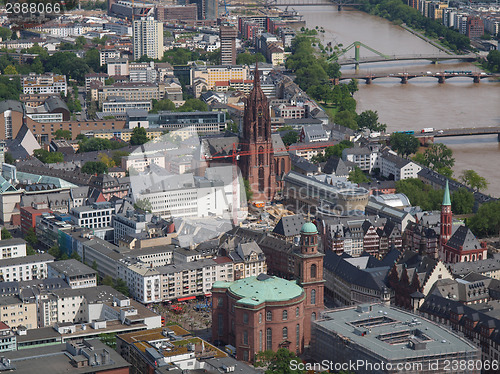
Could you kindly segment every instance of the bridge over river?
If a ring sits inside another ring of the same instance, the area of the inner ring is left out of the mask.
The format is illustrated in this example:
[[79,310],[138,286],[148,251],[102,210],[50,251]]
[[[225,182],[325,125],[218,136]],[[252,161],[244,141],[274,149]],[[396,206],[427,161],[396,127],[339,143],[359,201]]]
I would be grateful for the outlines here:
[[341,78],[331,80],[334,84],[338,84],[340,81],[353,79],[364,80],[366,84],[371,84],[372,81],[376,79],[387,78],[392,78],[399,79],[402,84],[406,84],[411,79],[422,77],[429,77],[436,78],[439,83],[444,83],[448,79],[459,77],[465,77],[472,78],[475,83],[479,83],[481,79],[490,78],[496,78],[500,77],[500,74],[484,73],[462,71],[450,72],[444,71],[446,72],[439,72],[433,73],[429,72],[413,73],[403,73],[389,74],[385,73],[360,75],[361,74],[342,74]]

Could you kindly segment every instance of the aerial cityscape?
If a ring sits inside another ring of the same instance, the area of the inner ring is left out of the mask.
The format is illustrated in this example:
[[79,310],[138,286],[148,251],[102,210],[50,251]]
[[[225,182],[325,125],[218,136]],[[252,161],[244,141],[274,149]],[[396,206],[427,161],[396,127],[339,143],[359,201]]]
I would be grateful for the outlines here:
[[500,373],[500,26],[499,0],[4,0],[0,14],[0,373],[18,373],[200,374],[447,373]]

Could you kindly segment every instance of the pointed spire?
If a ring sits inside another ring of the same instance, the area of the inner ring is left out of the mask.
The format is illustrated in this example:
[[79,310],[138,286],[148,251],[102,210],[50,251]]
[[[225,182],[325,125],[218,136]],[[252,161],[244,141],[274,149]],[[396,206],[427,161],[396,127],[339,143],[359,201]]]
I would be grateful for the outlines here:
[[260,79],[258,67],[258,60],[256,60],[255,70],[254,75],[254,87],[259,87],[260,89]]
[[443,201],[442,205],[447,206],[451,206],[451,202],[449,188],[448,179],[446,182],[444,194]]

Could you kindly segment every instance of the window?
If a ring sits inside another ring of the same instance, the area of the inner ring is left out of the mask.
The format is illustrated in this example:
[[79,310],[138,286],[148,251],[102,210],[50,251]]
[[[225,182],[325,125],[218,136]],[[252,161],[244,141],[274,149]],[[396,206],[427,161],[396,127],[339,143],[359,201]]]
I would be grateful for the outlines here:
[[317,274],[317,269],[316,264],[312,264],[311,267],[311,271],[310,269],[311,274],[311,278],[316,278]]
[[296,307],[296,314],[295,312],[296,317],[299,317],[300,315],[300,308],[298,307]]
[[271,311],[267,311],[266,314],[266,321],[272,321],[272,313]]
[[287,339],[288,337],[288,331],[287,327],[284,327],[282,330],[282,337],[283,339]]
[[244,324],[248,324],[248,315],[249,314],[245,313],[243,315],[243,322]]
[[259,323],[262,323],[262,313],[259,313]]
[[245,330],[243,332],[243,344],[248,345],[248,332],[249,331]]
[[316,304],[316,290],[314,289],[312,290],[311,291],[311,304],[314,305]]
[[261,329],[259,332],[259,351],[262,351],[263,349],[263,333]]
[[224,331],[223,318],[223,316],[220,312],[218,315],[218,332],[219,336],[222,336]]
[[299,347],[300,345],[300,326],[298,323],[296,326],[296,346]]
[[314,321],[316,320],[316,314],[314,311],[311,316],[311,320]]
[[266,350],[272,350],[272,330],[271,328],[267,328],[266,333]]
[[221,308],[224,306],[224,301],[223,297],[219,297],[218,300],[218,307]]
[[283,310],[282,314],[282,318],[283,320],[287,320],[288,318],[288,314],[287,310]]

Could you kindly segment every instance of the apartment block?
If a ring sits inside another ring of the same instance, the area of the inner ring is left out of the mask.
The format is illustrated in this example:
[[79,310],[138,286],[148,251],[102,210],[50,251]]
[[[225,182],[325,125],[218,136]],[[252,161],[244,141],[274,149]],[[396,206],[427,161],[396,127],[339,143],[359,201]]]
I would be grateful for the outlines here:
[[117,83],[99,88],[98,96],[100,105],[111,96],[118,96],[127,101],[132,101],[159,100],[161,99],[158,85],[151,83],[145,83],[130,82],[126,83]]
[[145,55],[154,59],[161,59],[163,56],[164,47],[163,42],[163,23],[157,21],[150,17],[145,19],[135,20],[133,24],[133,39],[134,59],[137,60]]
[[25,281],[35,279],[43,279],[47,277],[47,264],[54,261],[54,257],[46,253],[33,255],[18,258],[12,258],[0,260],[0,281]]
[[12,258],[25,257],[26,255],[26,241],[22,239],[18,238],[13,238],[7,239],[0,240],[0,260]]
[[98,228],[108,227],[112,225],[112,217],[115,212],[115,208],[110,203],[105,202],[101,203],[95,203],[90,206],[82,206],[74,208],[71,211],[72,219],[76,226],[82,227],[89,228],[93,229]]
[[29,75],[22,78],[22,86],[23,94],[59,94],[62,92],[67,96],[67,84],[65,75],[60,75],[49,73],[38,75],[34,73],[30,73]]
[[66,260],[53,262],[48,264],[48,278],[62,278],[72,289],[93,287],[97,286],[97,272],[79,261],[75,259]]

